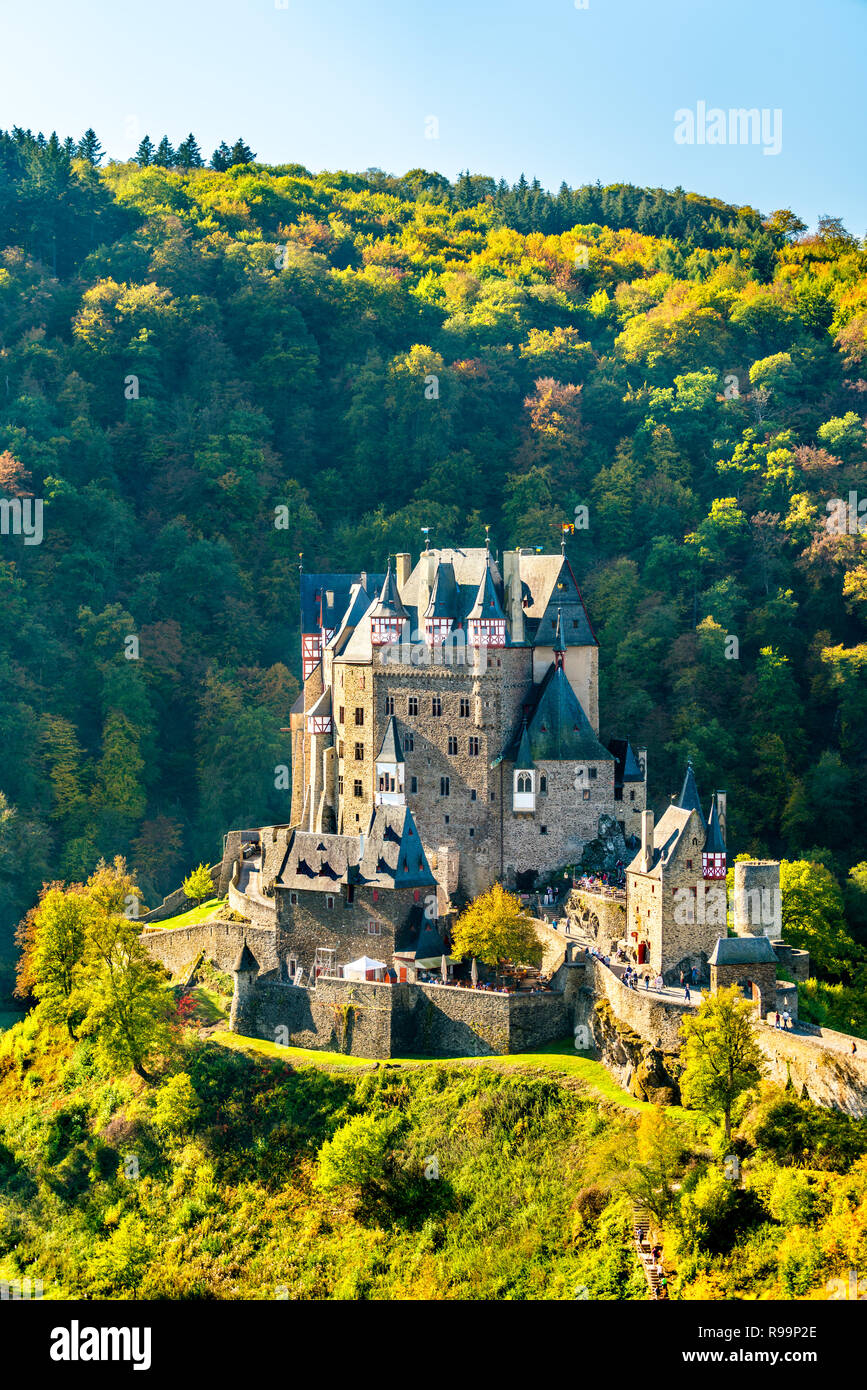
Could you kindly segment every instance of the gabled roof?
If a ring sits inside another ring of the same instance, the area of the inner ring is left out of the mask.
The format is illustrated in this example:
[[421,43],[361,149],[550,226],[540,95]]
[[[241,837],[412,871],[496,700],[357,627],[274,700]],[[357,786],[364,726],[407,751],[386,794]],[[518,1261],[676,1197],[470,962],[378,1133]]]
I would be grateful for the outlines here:
[[371,618],[382,618],[393,617],[401,619],[407,618],[408,614],[401,600],[395,576],[389,563],[385,579],[377,602],[371,610]]
[[688,760],[684,780],[679,799],[676,804],[684,809],[697,811],[703,827],[707,830],[707,825],[702,808],[691,760]]
[[[533,762],[570,760],[614,762],[613,754],[600,743],[587,716],[562,667],[552,663],[542,682],[533,691],[535,703],[525,718],[530,756]],[[520,755],[521,733],[517,731],[503,757],[512,762]]]
[[710,965],[745,965],[761,963],[776,963],[777,958],[769,939],[764,936],[748,937],[721,937],[717,942],[709,959]]
[[456,620],[460,617],[459,597],[453,564],[449,561],[442,561],[437,564],[429,602],[422,616],[426,618],[445,618]]
[[354,880],[353,874],[359,860],[360,842],[357,836],[326,834],[295,830],[292,834],[275,878],[275,884],[280,887],[320,891],[332,891],[337,882],[346,883]]
[[[690,823],[695,824],[693,820],[693,810],[672,804],[654,826],[653,839],[653,857],[649,872],[658,877],[671,862]],[[642,852],[640,848],[627,868],[629,871],[643,873],[642,862]],[[703,820],[698,827],[700,834],[703,829]]]
[[527,583],[531,599],[524,609],[527,630],[536,646],[552,646],[557,621],[557,609],[562,610],[562,633],[566,646],[598,645],[577,583],[567,558],[561,555],[526,555],[522,553],[519,562],[522,579]]
[[468,620],[505,620],[505,615],[498,592],[498,586],[496,582],[490,558],[488,558],[479,584],[474,602],[467,615]]
[[405,761],[395,718],[392,714],[389,718],[380,748],[376,759],[377,763],[382,762],[392,764],[402,763]]
[[320,631],[320,602],[322,614],[322,626],[331,631],[339,627],[349,605],[352,586],[358,583],[369,587],[372,593],[383,584],[384,575],[365,573],[348,574],[330,573],[308,573],[302,571],[300,576],[301,632],[314,633]]
[[436,880],[427,861],[419,833],[409,808],[405,806],[380,806],[375,809],[365,838],[363,855],[359,866],[358,881],[369,885],[395,888],[435,886]]
[[718,812],[716,794],[713,795],[708,821],[708,829],[704,849],[708,853],[725,853],[726,849]]

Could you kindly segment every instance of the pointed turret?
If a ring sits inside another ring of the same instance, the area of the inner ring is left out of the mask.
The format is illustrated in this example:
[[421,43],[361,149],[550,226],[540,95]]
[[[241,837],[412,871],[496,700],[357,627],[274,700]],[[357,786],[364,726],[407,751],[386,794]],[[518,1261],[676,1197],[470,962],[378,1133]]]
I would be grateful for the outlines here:
[[232,967],[233,973],[238,974],[258,974],[259,968],[259,964],[249,947],[246,936],[245,935],[242,947]]
[[371,638],[375,647],[400,640],[402,623],[408,618],[408,614],[401,600],[395,576],[392,570],[389,557],[388,567],[380,595],[370,612],[371,620]]
[[524,721],[515,761],[515,770],[533,770],[534,766],[527,727],[526,717]]
[[497,590],[490,554],[486,552],[484,571],[472,606],[467,615],[468,631],[468,641],[470,645],[497,647],[505,646],[506,617]]
[[675,804],[683,809],[696,811],[703,826],[707,829],[707,822],[703,813],[697,786],[694,774],[692,760],[689,758],[679,799]]
[[707,879],[722,879],[726,878],[727,857],[722,825],[719,814],[716,793],[712,799],[708,821],[708,828],[702,857],[703,877]]

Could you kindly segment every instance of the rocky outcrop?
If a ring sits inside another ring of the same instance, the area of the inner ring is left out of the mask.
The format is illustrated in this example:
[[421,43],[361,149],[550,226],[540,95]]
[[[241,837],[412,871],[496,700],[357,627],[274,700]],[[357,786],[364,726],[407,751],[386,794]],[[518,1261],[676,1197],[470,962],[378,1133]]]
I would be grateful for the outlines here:
[[645,1040],[634,1028],[618,1019],[607,999],[602,998],[595,1003],[590,1020],[591,1032],[604,1064],[624,1088],[639,1099],[655,1104],[673,1105],[681,1103],[677,1076],[680,1070],[676,1058],[665,1053]]
[[585,845],[579,867],[580,871],[591,873],[614,872],[618,861],[625,862],[629,856],[625,840],[617,820],[604,813],[598,818],[597,837]]

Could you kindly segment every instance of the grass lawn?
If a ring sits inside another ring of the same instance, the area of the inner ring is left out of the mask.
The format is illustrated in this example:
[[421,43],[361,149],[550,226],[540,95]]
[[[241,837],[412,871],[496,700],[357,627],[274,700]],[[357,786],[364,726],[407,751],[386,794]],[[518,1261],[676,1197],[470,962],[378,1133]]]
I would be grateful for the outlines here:
[[215,1023],[219,1020],[228,1021],[231,1000],[217,991],[203,985],[196,985],[191,992],[196,1002],[196,1016],[206,1026]]
[[215,914],[217,909],[226,905],[227,899],[213,898],[174,917],[165,920],[143,925],[151,928],[172,929],[196,924],[206,920]]
[[[618,1084],[602,1063],[585,1054],[576,1053],[570,1039],[546,1045],[537,1051],[497,1057],[464,1057],[446,1058],[404,1057],[392,1058],[388,1064],[409,1067],[429,1065],[459,1065],[492,1066],[509,1070],[524,1068],[555,1072],[572,1076],[584,1083],[603,1099],[631,1110],[648,1111],[654,1109],[652,1105],[632,1095]],[[218,1028],[211,1036],[215,1042],[271,1060],[278,1060],[300,1065],[363,1069],[381,1064],[377,1060],[354,1057],[332,1052],[283,1046],[263,1040],[243,1037]],[[705,1118],[698,1113],[673,1105],[667,1112],[695,1126]]]

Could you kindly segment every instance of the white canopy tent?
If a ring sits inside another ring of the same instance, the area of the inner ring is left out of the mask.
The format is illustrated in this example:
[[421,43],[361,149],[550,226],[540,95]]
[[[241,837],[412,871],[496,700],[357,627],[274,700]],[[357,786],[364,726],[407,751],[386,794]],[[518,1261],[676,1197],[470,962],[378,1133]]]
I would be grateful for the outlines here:
[[373,959],[365,955],[343,966],[343,977],[347,979],[383,981],[388,968],[385,963]]

